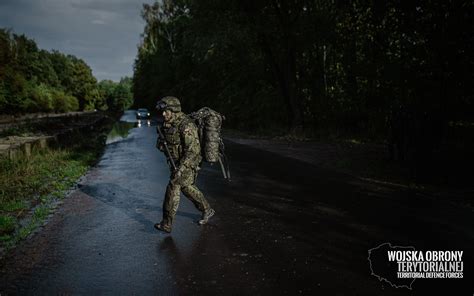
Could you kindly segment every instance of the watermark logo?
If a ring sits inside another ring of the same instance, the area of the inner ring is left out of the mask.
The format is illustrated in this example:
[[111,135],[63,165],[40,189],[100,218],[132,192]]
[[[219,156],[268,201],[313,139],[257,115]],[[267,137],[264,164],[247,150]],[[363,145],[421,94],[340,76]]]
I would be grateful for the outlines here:
[[368,259],[372,275],[376,276],[380,281],[384,281],[396,288],[404,287],[412,290],[412,285],[415,279],[444,279],[463,278],[463,271],[464,267],[463,260],[463,250],[436,250],[418,251],[412,246],[394,246],[389,243],[385,243],[368,250]]

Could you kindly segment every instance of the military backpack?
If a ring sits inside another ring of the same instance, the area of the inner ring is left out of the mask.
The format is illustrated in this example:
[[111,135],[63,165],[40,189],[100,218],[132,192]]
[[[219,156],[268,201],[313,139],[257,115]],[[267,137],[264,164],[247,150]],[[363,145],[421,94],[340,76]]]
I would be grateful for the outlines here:
[[201,148],[201,152],[203,159],[207,162],[211,163],[219,162],[222,170],[224,178],[230,179],[230,174],[228,164],[224,151],[224,144],[221,135],[221,129],[223,121],[226,117],[208,107],[204,107],[188,115],[196,124],[198,128],[198,132]]

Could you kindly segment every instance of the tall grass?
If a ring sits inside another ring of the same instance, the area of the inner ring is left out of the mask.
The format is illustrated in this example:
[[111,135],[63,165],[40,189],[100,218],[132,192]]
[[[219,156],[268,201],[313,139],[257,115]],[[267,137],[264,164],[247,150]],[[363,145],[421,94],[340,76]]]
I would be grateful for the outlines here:
[[[0,245],[4,244],[7,246],[17,240],[25,237],[39,225],[49,213],[49,203],[54,198],[61,198],[64,190],[71,187],[81,175],[83,175],[96,158],[95,152],[87,152],[75,150],[44,150],[34,154],[28,158],[20,158],[12,160],[7,158],[0,158]],[[29,215],[33,217],[27,225],[20,227],[19,220]],[[33,214],[29,210],[35,206]]]

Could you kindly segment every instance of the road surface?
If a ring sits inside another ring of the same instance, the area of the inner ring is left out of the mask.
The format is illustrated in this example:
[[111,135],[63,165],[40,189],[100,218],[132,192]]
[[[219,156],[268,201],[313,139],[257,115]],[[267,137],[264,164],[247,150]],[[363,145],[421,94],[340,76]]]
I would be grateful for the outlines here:
[[[159,233],[152,225],[161,220],[161,207],[169,173],[164,156],[155,148],[156,128],[144,122],[138,127],[132,123],[128,137],[122,139],[118,134],[111,138],[100,161],[82,180],[79,189],[72,193],[44,228],[14,251],[4,262],[0,294],[65,295],[193,295],[198,294],[221,295],[429,295],[432,290],[472,295],[472,281],[474,233],[472,208],[406,191],[364,182],[349,176],[321,169],[307,163],[226,141],[228,157],[231,161],[232,181],[223,180],[218,166],[204,165],[197,182],[217,213],[206,226],[197,225],[200,214],[186,198],[182,197],[172,234]],[[464,279],[416,280],[411,290],[393,287],[371,275],[368,259],[368,250],[386,242],[402,246],[413,246],[421,250],[464,250]],[[127,112],[121,120],[132,122],[135,113]]]

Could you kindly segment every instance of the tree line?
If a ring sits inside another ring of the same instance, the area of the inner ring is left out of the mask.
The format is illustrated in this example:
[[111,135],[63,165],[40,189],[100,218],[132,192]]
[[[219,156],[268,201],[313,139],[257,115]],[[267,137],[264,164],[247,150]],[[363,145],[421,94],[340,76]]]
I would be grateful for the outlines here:
[[146,21],[136,60],[133,82],[133,93],[138,103],[152,107],[157,98],[171,94],[181,97],[185,110],[191,111],[205,105],[224,113],[227,117],[226,126],[247,130],[278,128],[286,132],[316,133],[323,131],[345,131],[383,140],[389,143],[394,157],[407,159],[429,154],[454,126],[466,126],[472,123],[473,40],[471,20],[474,5],[467,1],[409,1],[271,0],[234,0],[226,1],[204,0],[166,0],[143,6],[142,17]]
[[55,50],[50,52],[39,48],[34,40],[28,38],[24,35],[17,35],[6,29],[0,29],[0,114],[9,114],[39,112],[64,112],[81,110],[92,110],[96,109],[120,111],[132,106],[131,78],[124,78],[118,83],[111,81],[105,80],[98,83],[92,72],[91,68],[83,60],[72,55],[67,55]]

